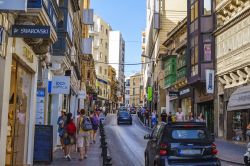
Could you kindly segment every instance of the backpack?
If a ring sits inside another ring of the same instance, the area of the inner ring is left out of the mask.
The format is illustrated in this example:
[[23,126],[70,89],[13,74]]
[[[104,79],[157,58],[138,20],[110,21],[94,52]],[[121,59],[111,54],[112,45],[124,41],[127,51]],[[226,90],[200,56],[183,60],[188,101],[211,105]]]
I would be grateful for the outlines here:
[[81,130],[87,131],[92,130],[92,125],[91,120],[87,117],[83,117],[82,121],[80,125],[80,127],[83,129]]
[[69,135],[74,135],[76,132],[76,127],[74,123],[73,122],[69,122],[71,123],[67,124],[67,126],[66,130]]

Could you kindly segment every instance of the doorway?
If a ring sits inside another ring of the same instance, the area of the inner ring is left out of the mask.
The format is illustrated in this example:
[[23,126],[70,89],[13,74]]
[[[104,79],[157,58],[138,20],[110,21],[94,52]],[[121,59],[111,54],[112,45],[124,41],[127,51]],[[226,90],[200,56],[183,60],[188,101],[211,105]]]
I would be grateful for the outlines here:
[[214,133],[214,106],[213,101],[209,101],[207,102],[199,103],[198,105],[197,114],[196,114],[198,117],[201,112],[203,114],[208,128],[211,133]]

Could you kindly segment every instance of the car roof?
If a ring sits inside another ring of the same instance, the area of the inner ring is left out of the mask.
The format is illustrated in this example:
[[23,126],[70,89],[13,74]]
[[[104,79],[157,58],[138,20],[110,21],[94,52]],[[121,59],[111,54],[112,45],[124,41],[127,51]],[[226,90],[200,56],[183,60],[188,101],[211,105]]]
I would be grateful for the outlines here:
[[165,125],[169,127],[173,127],[171,128],[178,127],[191,127],[189,128],[196,127],[206,127],[206,123],[204,122],[172,122],[170,123],[162,123]]

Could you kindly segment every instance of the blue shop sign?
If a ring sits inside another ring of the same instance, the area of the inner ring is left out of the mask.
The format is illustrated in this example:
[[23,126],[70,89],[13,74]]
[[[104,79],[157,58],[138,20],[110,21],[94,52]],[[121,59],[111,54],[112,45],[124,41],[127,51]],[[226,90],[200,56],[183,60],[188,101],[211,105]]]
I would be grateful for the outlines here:
[[37,97],[45,97],[45,88],[37,88]]
[[16,37],[29,38],[49,38],[50,36],[50,27],[48,26],[29,25],[13,25],[12,28],[12,37]]

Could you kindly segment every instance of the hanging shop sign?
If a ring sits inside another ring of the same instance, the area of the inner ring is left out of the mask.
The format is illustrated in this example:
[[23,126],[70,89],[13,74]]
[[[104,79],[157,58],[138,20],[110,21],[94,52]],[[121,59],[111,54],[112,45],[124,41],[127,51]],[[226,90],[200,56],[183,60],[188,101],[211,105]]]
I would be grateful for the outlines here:
[[78,98],[81,99],[86,99],[86,92],[83,90],[82,90],[78,92]]
[[169,91],[169,96],[172,97],[178,97],[179,93],[180,92],[173,91]]
[[13,25],[12,28],[12,37],[16,37],[29,38],[49,38],[50,36],[50,26],[31,25]]
[[148,87],[148,93],[147,98],[148,96],[148,101],[152,101],[153,97],[153,91],[152,87]]
[[188,89],[184,89],[179,92],[179,94],[180,96],[190,93],[190,88],[186,88]]
[[27,0],[0,0],[0,11],[26,11],[27,9]]
[[214,70],[207,69],[205,72],[206,72],[206,92],[209,94],[213,94],[214,92]]
[[36,124],[43,125],[44,123],[45,105],[45,88],[37,88],[37,98],[36,102],[37,100],[36,104],[37,108],[36,113]]
[[70,92],[70,76],[55,76],[52,78],[51,93],[52,94],[69,94]]

